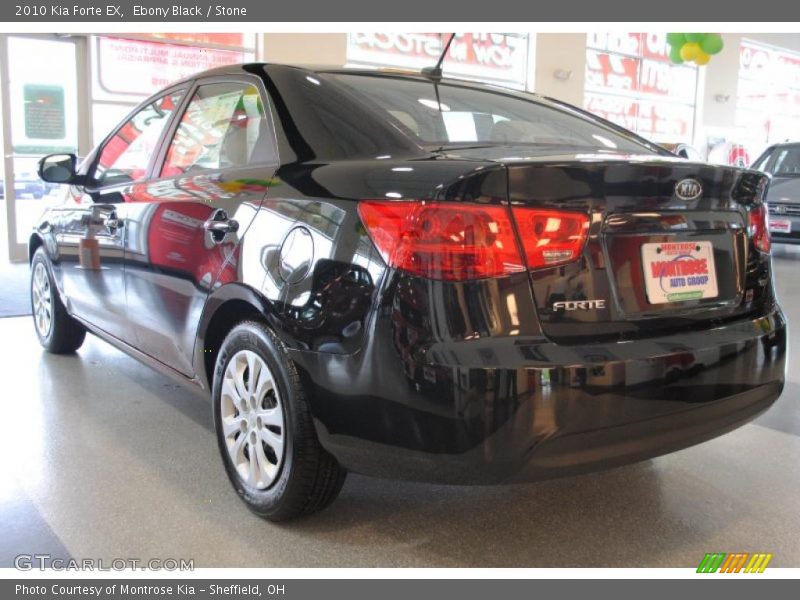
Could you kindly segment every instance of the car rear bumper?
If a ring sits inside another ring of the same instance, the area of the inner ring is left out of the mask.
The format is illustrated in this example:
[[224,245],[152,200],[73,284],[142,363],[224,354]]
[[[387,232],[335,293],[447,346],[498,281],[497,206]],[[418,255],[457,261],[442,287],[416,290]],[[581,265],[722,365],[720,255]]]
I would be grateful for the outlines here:
[[708,440],[728,432],[748,422],[771,406],[782,392],[783,382],[774,381],[727,397],[723,396],[712,402],[669,415],[558,437],[542,444],[531,453],[529,461],[516,477],[522,480],[538,480],[618,466],[654,457],[682,449]]
[[308,386],[316,426],[322,444],[349,470],[375,476],[457,484],[484,484],[543,479],[626,464],[681,449],[728,432],[763,412],[780,396],[784,381],[786,325],[779,308],[766,315],[705,330],[624,343],[603,343],[571,347],[534,340],[502,339],[461,341],[444,344],[431,354],[448,359],[439,364],[421,364],[402,357],[390,342],[380,344],[381,335],[374,336],[376,346],[350,356],[294,352],[295,359]]
[[789,234],[771,232],[771,239],[773,243],[782,244],[800,244],[800,223],[798,223],[798,231],[794,231]]

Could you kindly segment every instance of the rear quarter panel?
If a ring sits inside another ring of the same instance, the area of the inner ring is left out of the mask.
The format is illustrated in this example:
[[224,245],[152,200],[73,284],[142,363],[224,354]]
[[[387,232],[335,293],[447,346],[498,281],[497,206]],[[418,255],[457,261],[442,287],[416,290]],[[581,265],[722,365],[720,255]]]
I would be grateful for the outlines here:
[[[283,341],[293,349],[349,354],[361,348],[371,313],[375,310],[387,269],[358,217],[359,199],[466,199],[488,199],[480,184],[487,178],[481,173],[494,172],[499,193],[505,194],[503,169],[480,163],[410,158],[403,160],[357,160],[332,163],[299,163],[280,167],[261,208],[256,215],[242,246],[241,265],[244,282],[260,291],[273,306],[281,324]],[[459,185],[476,186],[471,195],[453,191]],[[503,195],[491,201],[506,201]]]

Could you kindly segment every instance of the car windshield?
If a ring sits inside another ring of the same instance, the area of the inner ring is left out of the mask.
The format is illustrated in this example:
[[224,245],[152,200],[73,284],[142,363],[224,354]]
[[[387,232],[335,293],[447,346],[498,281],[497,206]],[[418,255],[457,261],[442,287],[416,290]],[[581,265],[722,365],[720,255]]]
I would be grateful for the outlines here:
[[537,100],[530,96],[497,88],[481,88],[455,83],[438,83],[399,77],[338,73],[328,73],[328,77],[347,87],[364,104],[368,105],[422,146],[458,146],[531,145],[632,153],[652,153],[656,151],[648,142],[581,111]]
[[767,171],[774,176],[783,177],[800,177],[800,146],[792,146],[775,149],[775,157],[771,164],[767,167]]

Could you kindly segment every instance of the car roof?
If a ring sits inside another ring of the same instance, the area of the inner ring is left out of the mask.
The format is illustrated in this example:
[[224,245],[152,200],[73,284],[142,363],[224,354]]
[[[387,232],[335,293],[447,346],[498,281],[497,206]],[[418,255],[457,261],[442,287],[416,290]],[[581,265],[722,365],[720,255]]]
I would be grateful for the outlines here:
[[[263,62],[251,62],[247,63],[238,63],[214,68],[191,75],[173,83],[169,87],[183,84],[203,78],[230,75],[252,74],[256,70],[272,66],[297,69],[311,73],[354,74],[393,78],[400,78],[431,82],[432,78],[414,70],[391,67],[343,67],[339,65],[311,64],[294,64]],[[528,92],[477,81],[450,77],[443,77],[436,82],[446,83],[450,82],[480,89],[499,89],[513,93],[523,93],[534,96],[543,97],[533,92]]]
[[773,144],[768,148],[773,149],[792,147],[800,147],[800,141],[795,141],[793,142],[782,142]]

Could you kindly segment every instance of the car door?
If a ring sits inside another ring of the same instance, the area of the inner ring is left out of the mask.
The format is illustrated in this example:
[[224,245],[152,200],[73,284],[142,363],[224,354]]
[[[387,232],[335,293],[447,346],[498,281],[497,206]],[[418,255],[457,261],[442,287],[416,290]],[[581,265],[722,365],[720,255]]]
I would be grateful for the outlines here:
[[135,110],[100,146],[89,159],[85,174],[88,184],[70,189],[71,200],[61,212],[56,238],[62,287],[72,313],[99,329],[129,344],[136,343],[135,333],[126,318],[126,291],[124,273],[124,251],[127,235],[127,207],[146,190],[144,185],[151,168],[163,134],[177,105],[186,90],[178,88],[147,102]]
[[278,164],[275,138],[263,85],[258,77],[244,75],[204,79],[194,84],[180,115],[173,124],[161,150],[154,175],[147,185],[148,193],[129,206],[127,216],[129,226],[125,249],[128,318],[135,328],[139,348],[152,357],[188,376],[193,376],[193,354],[196,331],[207,296],[216,287],[238,279],[240,241],[260,206]]

